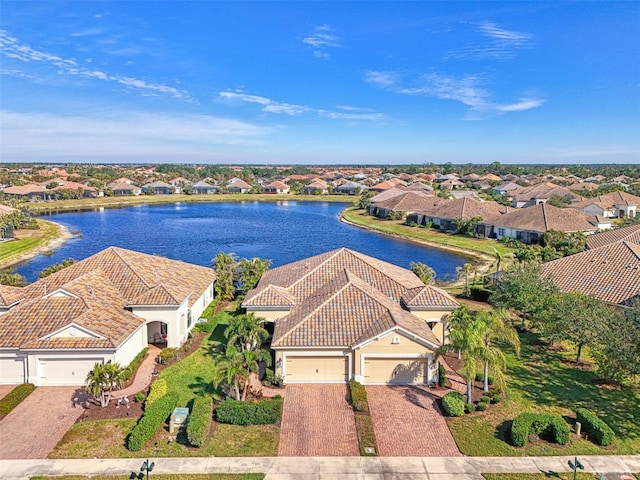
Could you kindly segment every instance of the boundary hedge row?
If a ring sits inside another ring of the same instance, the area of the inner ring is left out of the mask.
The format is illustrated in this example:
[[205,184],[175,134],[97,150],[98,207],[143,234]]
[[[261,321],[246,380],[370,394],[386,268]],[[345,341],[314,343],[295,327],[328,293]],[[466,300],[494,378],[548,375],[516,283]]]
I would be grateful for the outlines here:
[[212,399],[207,396],[197,396],[194,400],[191,412],[186,429],[187,439],[192,446],[200,447],[205,443],[212,422],[213,410]]
[[511,429],[511,444],[517,447],[521,447],[525,445],[528,439],[529,434],[535,434],[560,445],[564,445],[568,443],[570,435],[569,426],[560,415],[527,412],[523,412],[516,417],[513,421]]
[[143,415],[130,433],[127,439],[127,448],[131,451],[140,451],[144,446],[153,436],[171,414],[177,405],[179,398],[177,394],[173,393],[159,399],[154,403],[147,406]]
[[227,424],[240,425],[274,424],[280,420],[282,411],[282,397],[276,396],[272,399],[268,399],[256,401],[240,401],[229,398],[225,399],[215,410],[216,418],[218,422]]
[[158,400],[162,398],[166,395],[168,390],[167,383],[165,379],[158,379],[151,384],[150,391],[147,397],[146,404],[148,406],[154,403]]
[[6,415],[9,413],[27,397],[37,388],[31,383],[24,383],[19,385],[18,385],[9,392],[5,397],[0,400],[0,416]]
[[362,384],[357,381],[352,379],[353,380],[349,380],[348,384],[350,396],[350,402],[352,406],[355,411],[364,412],[369,412],[368,400],[367,395],[365,388]]
[[585,408],[578,408],[576,411],[576,415],[577,421],[581,423],[585,431],[593,442],[602,446],[609,446],[614,442],[615,435],[612,429],[601,419],[593,412]]

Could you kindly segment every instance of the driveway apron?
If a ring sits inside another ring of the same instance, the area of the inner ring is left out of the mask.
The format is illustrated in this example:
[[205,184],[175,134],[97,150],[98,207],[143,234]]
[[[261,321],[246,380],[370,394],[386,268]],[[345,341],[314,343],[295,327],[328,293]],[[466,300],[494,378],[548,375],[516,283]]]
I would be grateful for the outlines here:
[[5,417],[0,422],[0,459],[44,459],[56,445],[83,412],[83,406],[77,401],[76,390],[80,387],[38,387],[30,395]]
[[366,386],[367,395],[377,444],[380,456],[448,457],[461,455],[436,402],[437,397],[428,391],[428,387],[410,386]]
[[347,384],[300,384],[296,385],[287,385],[284,400],[279,449],[279,456],[359,456],[359,451],[353,410],[346,400],[347,392]]

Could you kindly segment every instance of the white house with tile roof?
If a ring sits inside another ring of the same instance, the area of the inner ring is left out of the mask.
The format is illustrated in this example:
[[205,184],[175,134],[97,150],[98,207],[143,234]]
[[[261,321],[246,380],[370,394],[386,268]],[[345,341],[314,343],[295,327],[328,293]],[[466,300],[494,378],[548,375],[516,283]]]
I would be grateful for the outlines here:
[[27,381],[38,385],[83,385],[87,373],[97,363],[115,362],[125,366],[149,343],[165,343],[171,347],[178,347],[184,342],[199,317],[213,298],[215,273],[212,269],[119,248],[111,247],[25,287],[0,287],[0,384],[13,384]]
[[246,310],[275,323],[271,347],[276,351],[276,372],[284,376],[286,383],[341,383],[353,378],[366,384],[429,384],[437,381],[437,364],[434,351],[445,341],[446,318],[459,304],[446,292],[434,286],[426,286],[411,271],[345,248],[341,248],[270,270],[262,278],[256,288],[248,293],[243,305]]

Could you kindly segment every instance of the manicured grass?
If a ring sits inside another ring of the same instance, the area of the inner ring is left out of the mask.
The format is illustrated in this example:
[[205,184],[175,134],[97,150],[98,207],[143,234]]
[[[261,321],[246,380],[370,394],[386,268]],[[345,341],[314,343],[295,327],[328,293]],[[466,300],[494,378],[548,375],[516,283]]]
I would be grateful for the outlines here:
[[512,249],[494,240],[472,238],[459,235],[454,235],[443,233],[433,229],[411,227],[403,224],[403,221],[385,220],[370,216],[363,210],[359,210],[355,207],[349,207],[342,214],[345,219],[352,223],[379,231],[388,234],[404,236],[445,248],[450,247],[461,250],[461,254],[465,252],[470,255],[479,254],[477,253],[493,255],[493,251],[492,247],[496,248],[501,254],[513,253]]
[[[137,452],[131,452],[125,448],[125,439],[135,424],[136,419],[111,419],[78,423],[71,428],[48,457],[53,458],[133,458],[147,456],[173,457],[228,456],[277,456],[280,428],[276,425],[239,426],[216,424],[213,433],[203,447],[198,449],[187,447],[184,432],[176,439],[165,430],[156,435],[156,439],[145,448]],[[228,322],[229,312],[221,312],[216,315],[217,325],[213,332],[204,339],[199,349],[187,358],[163,370],[158,377],[166,380],[168,392],[175,392],[180,396],[179,406],[189,406],[192,399],[198,394],[204,393],[216,397],[220,392],[213,387],[213,363],[212,354],[221,348],[225,339],[223,334]]]
[[16,231],[16,239],[0,243],[0,264],[9,264],[19,256],[31,250],[45,245],[50,241],[58,237],[59,231],[59,226],[55,223],[40,219],[36,220],[41,228],[37,230],[20,230]]
[[[573,472],[568,473],[566,472],[561,473],[555,472],[548,472],[544,473],[511,473],[489,474],[481,474],[487,480],[546,480],[550,478],[566,480],[573,480],[574,476]],[[576,480],[589,480],[600,479],[600,476],[592,473],[577,472],[576,476]]]
[[[155,480],[262,480],[266,476],[262,473],[226,474],[157,474],[153,473],[151,477]],[[107,475],[98,475],[96,476],[56,476],[52,477],[48,476],[37,476],[31,477],[31,480],[131,480],[130,475],[109,476]]]
[[53,202],[29,203],[29,211],[34,212],[73,210],[92,209],[100,207],[123,207],[142,204],[158,204],[182,202],[188,203],[203,202],[227,202],[258,201],[265,202],[288,201],[338,202],[350,203],[354,201],[354,197],[343,195],[306,195],[288,194],[284,195],[264,194],[227,194],[205,195],[193,195],[176,194],[172,195],[148,195],[92,198],[93,199],[63,200]]
[[[551,351],[538,344],[538,335],[531,333],[521,334],[522,349],[520,360],[512,354],[507,354],[508,362],[507,399],[498,405],[492,405],[487,412],[446,419],[451,431],[462,453],[471,456],[513,456],[611,454],[633,454],[640,451],[640,411],[637,407],[640,403],[640,391],[636,388],[626,387],[618,391],[596,386],[591,382],[598,377],[593,371],[579,369],[567,362],[575,353],[571,351],[561,352]],[[575,408],[583,406],[596,412],[614,430],[616,437],[613,447],[602,448],[572,433],[569,444],[563,447],[542,442],[520,448],[511,447],[505,440],[511,420],[522,411],[548,412],[563,415],[572,425],[575,418]]]
[[[356,430],[358,438],[360,455],[363,456],[378,456],[378,451],[375,433],[373,427],[372,419],[369,413],[361,412],[354,412],[355,418]],[[374,453],[369,453],[365,450],[368,446],[374,449]]]
[[35,386],[30,383],[25,383],[16,386],[5,396],[0,401],[0,418],[8,414],[28,396],[35,390]]

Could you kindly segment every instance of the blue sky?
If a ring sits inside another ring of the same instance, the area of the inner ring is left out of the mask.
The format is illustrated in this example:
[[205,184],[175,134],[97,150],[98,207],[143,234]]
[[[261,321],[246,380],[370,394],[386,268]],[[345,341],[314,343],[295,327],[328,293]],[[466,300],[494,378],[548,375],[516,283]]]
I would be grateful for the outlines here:
[[640,163],[640,2],[228,2],[196,1],[97,2],[3,1],[0,6],[1,162],[153,162],[287,164],[510,163]]

